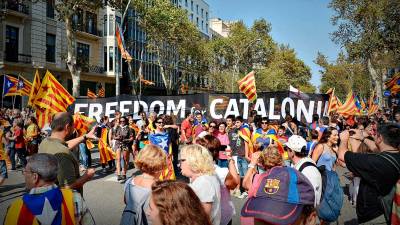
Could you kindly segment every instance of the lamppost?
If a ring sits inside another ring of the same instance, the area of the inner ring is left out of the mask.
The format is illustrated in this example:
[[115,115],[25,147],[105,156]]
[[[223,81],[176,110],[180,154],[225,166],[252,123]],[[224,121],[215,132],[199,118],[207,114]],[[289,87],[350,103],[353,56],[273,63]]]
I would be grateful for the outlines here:
[[234,84],[236,76],[237,75],[239,74],[239,63],[242,56],[247,50],[248,48],[252,46],[253,43],[261,41],[260,37],[249,42],[243,50],[239,52],[235,52],[235,58],[234,69],[234,73],[232,74],[231,89],[232,94],[234,90]]

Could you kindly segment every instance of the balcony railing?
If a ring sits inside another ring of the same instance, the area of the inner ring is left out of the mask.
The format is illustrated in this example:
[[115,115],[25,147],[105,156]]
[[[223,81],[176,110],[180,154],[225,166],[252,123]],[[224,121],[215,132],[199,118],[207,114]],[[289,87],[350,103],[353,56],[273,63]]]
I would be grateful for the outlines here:
[[32,57],[31,55],[23,54],[13,54],[11,55],[6,52],[5,57],[5,61],[14,62],[29,64],[32,62]]
[[[100,74],[104,73],[104,68],[103,66],[95,65],[91,65],[85,62],[81,63],[79,62],[79,58],[77,61],[77,65],[81,68],[81,72],[90,73],[96,73]],[[68,69],[67,65],[66,68]]]
[[15,0],[8,0],[1,4],[4,4],[0,6],[3,8],[19,12],[25,14],[29,15],[29,7],[26,5],[22,3],[20,3]]
[[90,34],[101,37],[102,35],[102,31],[98,29],[95,27],[90,28],[81,24],[73,24],[73,26],[72,26],[74,30]]

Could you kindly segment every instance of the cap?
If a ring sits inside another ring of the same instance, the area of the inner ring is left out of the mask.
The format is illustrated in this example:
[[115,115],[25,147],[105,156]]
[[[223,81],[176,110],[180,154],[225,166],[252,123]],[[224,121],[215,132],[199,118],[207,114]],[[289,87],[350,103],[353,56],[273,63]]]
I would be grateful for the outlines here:
[[249,192],[249,197],[242,208],[241,215],[244,217],[252,217],[273,224],[292,224],[299,218],[305,205],[314,205],[314,200],[315,196],[313,187],[305,176],[295,169],[288,167],[273,167],[273,168],[255,178],[253,185]]
[[306,147],[307,143],[305,139],[302,137],[298,135],[293,135],[288,139],[288,143],[287,141],[286,146],[292,150],[293,151],[297,152],[301,152],[303,147]]

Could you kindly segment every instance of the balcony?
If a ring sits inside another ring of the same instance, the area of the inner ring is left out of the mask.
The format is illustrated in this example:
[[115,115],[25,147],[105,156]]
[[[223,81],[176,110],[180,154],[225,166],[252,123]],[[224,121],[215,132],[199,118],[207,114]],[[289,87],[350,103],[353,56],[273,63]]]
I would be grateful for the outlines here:
[[98,29],[96,28],[98,27],[92,27],[84,26],[81,24],[73,24],[73,26],[72,26],[75,31],[77,31],[77,35],[82,37],[91,39],[96,40],[100,39],[102,36],[102,31]]
[[[81,68],[81,72],[87,73],[98,74],[103,74],[104,72],[104,67],[102,66],[96,65],[92,65],[86,62],[80,62],[79,57],[77,60],[77,65]],[[66,68],[68,69],[67,65]]]
[[7,52],[6,51],[5,57],[5,61],[19,63],[27,64],[31,64],[32,62],[32,57],[31,55],[23,54],[7,54]]
[[1,9],[5,10],[6,14],[8,14],[13,15],[18,17],[27,18],[29,14],[29,7],[26,5],[22,3],[20,3],[15,0],[9,0],[5,1],[1,1],[0,5]]

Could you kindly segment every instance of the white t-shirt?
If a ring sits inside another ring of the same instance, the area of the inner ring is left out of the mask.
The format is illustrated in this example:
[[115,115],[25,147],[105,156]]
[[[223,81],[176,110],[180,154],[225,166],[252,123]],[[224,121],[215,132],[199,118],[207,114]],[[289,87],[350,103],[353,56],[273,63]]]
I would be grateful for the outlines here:
[[235,214],[236,214],[234,205],[231,199],[231,196],[229,191],[225,185],[225,180],[229,172],[229,168],[222,168],[217,165],[215,165],[215,170],[220,182],[221,192],[221,225],[227,225],[232,219]]
[[[322,189],[322,179],[321,175],[319,171],[316,167],[310,165],[310,166],[305,167],[301,172],[302,174],[306,176],[312,185],[314,189],[315,197],[315,202],[314,206],[320,205],[319,204],[321,199]],[[299,170],[302,164],[306,162],[311,162],[315,164],[313,160],[309,157],[305,157],[300,160],[294,167],[296,170]]]
[[189,185],[193,190],[199,198],[202,203],[212,203],[211,214],[211,222],[215,225],[220,225],[221,217],[221,198],[220,183],[216,175],[203,175],[198,177],[192,182]]

